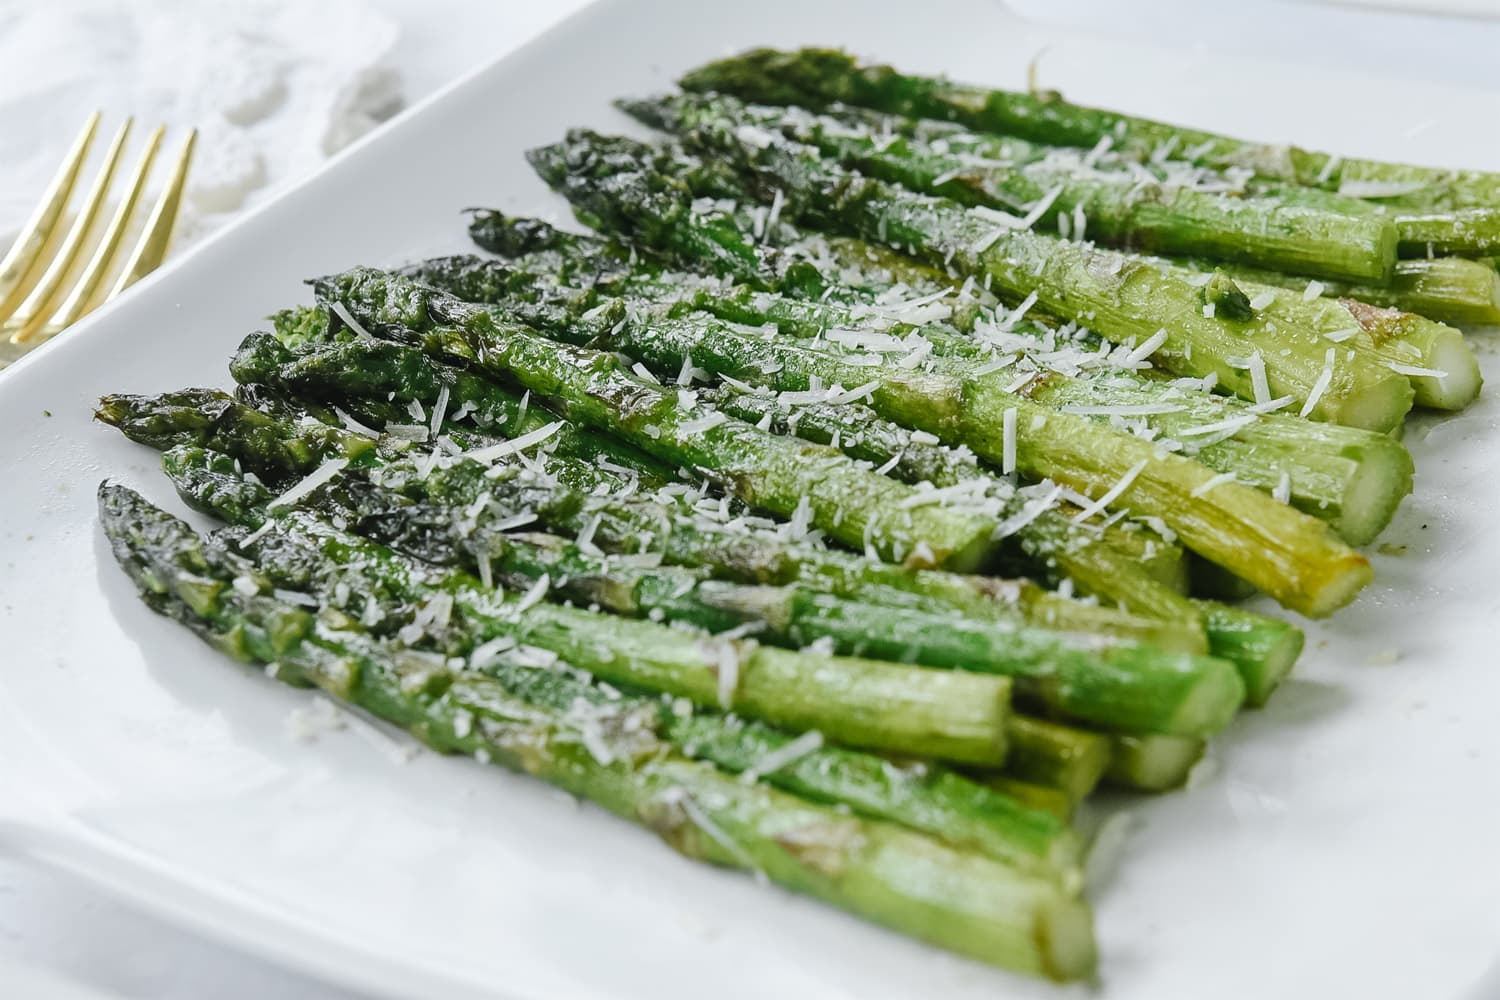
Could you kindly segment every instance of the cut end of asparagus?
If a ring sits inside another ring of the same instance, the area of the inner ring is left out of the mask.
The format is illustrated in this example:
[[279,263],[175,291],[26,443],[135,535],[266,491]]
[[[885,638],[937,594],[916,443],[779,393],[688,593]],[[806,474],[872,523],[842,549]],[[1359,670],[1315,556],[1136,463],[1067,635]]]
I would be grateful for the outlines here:
[[1107,779],[1112,784],[1138,791],[1163,792],[1180,787],[1185,783],[1193,766],[1202,758],[1207,746],[1203,739],[1152,735],[1147,736],[1120,736],[1115,738]]
[[1412,376],[1412,383],[1418,405],[1441,410],[1451,411],[1464,408],[1474,401],[1479,394],[1483,381],[1477,359],[1459,331],[1452,328],[1447,328],[1431,343],[1425,360],[1431,369],[1442,374]]
[[1321,581],[1294,594],[1286,595],[1282,600],[1283,605],[1310,618],[1324,618],[1353,601],[1358,593],[1373,580],[1373,572],[1368,560],[1356,553],[1351,552],[1335,564],[1327,568]]
[[1075,899],[1058,898],[1042,910],[1038,922],[1038,946],[1043,957],[1045,974],[1054,981],[1069,982],[1090,978],[1094,975],[1097,964],[1097,948],[1093,931],[1092,911],[1086,903]]
[[1291,671],[1303,648],[1305,640],[1304,633],[1299,629],[1289,627],[1266,641],[1253,671],[1241,671],[1246,688],[1246,705],[1256,708],[1263,707],[1273,692]]
[[1355,391],[1346,394],[1335,402],[1329,401],[1327,397],[1314,408],[1313,416],[1341,425],[1388,433],[1403,422],[1414,401],[1414,388],[1409,379],[1390,372],[1390,377],[1372,379]]
[[1412,492],[1414,468],[1409,452],[1396,441],[1384,437],[1376,446],[1365,449],[1355,470],[1345,485],[1342,507],[1331,524],[1335,531],[1351,545],[1360,546],[1372,542],[1390,522],[1402,500]]
[[1261,707],[1293,667],[1302,650],[1305,637],[1300,629],[1284,621],[1239,608],[1213,602],[1200,602],[1199,606],[1203,612],[1213,654],[1235,663],[1245,687],[1245,704],[1254,707]]
[[1199,736],[1211,734],[1222,730],[1233,718],[1245,699],[1245,687],[1236,667],[1228,661],[1206,657],[1197,659],[1199,679],[1181,703],[1169,727],[1173,734]]

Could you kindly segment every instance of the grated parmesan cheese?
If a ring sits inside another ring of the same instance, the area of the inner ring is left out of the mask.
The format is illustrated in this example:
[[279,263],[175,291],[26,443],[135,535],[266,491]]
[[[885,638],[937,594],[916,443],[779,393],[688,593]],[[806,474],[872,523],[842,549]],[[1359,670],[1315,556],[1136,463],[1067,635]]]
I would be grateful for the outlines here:
[[564,427],[564,421],[554,421],[536,430],[512,439],[490,446],[465,452],[463,456],[485,464],[493,463],[497,459],[524,451],[548,439]]
[[342,302],[333,302],[330,306],[330,310],[352,331],[359,336],[369,339],[373,339],[367,330],[356,320],[352,314]]
[[1314,411],[1317,404],[1330,385],[1334,374],[1335,348],[1327,348],[1325,355],[1324,368],[1315,382],[1299,412],[1299,416],[1305,418]]
[[1190,496],[1195,498],[1200,497],[1211,491],[1219,486],[1236,481],[1234,473],[1220,473],[1209,478],[1191,491]]
[[1164,345],[1167,339],[1167,333],[1163,327],[1138,346],[1132,349],[1125,357],[1122,363],[1122,367],[1133,367],[1143,362]]
[[349,464],[347,459],[339,458],[325,462],[302,480],[271,501],[267,505],[268,510],[289,507],[333,478]]
[[763,755],[759,760],[740,775],[740,781],[746,784],[752,784],[762,776],[773,773],[806,756],[820,749],[824,742],[821,732],[814,730],[809,730],[779,747]]
[[544,600],[551,586],[551,579],[549,574],[543,573],[514,606],[514,614],[519,615]]
[[1276,300],[1276,291],[1268,289],[1259,293],[1249,300],[1249,304],[1252,310],[1259,311],[1271,306]]
[[1105,509],[1125,492],[1146,467],[1149,460],[1143,459],[1130,468],[1116,483],[1099,498],[1086,505],[1072,520],[1076,523],[1081,523]]
[[1449,375],[1444,370],[1408,365],[1396,362],[1388,362],[1387,367],[1396,373],[1412,377],[1422,377],[1445,378]]

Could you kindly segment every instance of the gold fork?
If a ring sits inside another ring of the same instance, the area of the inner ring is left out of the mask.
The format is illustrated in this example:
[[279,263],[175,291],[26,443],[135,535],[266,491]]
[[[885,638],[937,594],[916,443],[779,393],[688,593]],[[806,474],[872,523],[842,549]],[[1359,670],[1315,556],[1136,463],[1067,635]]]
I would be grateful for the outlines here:
[[102,235],[94,237],[133,123],[128,118],[116,132],[82,202],[67,225],[68,206],[102,117],[97,111],[87,121],[28,221],[0,263],[0,334],[8,334],[7,355],[14,356],[65,329],[99,305],[114,298],[161,263],[169,246],[197,136],[196,130],[190,130],[137,239],[126,255],[121,252],[152,166],[163,140],[165,125],[151,132]]

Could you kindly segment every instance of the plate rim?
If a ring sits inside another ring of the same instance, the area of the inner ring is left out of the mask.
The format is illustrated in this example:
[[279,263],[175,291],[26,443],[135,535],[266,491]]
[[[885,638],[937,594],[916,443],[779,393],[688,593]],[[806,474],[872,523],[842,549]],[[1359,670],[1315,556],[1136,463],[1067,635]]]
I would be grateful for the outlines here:
[[[53,817],[54,826],[0,818],[0,845],[19,845],[26,856],[45,861],[177,925],[286,967],[310,973],[320,980],[385,995],[401,995],[439,985],[457,995],[522,997],[498,986],[478,991],[473,983],[430,966],[391,960],[345,944],[336,937],[313,937],[311,946],[290,917],[274,917],[267,927],[254,926],[265,918],[250,897],[239,898],[225,889],[194,885],[192,877],[165,871],[148,856],[130,860],[130,847]],[[334,156],[306,176],[281,188],[260,204],[185,251],[140,283],[143,289],[174,280],[180,268],[220,240],[235,239],[243,228],[342,168],[351,158],[369,156],[384,143],[397,141],[408,127],[432,109],[539,48],[546,47],[584,22],[622,8],[648,5],[640,0],[595,0],[540,32],[442,86]],[[118,301],[96,311],[66,337],[35,350],[0,373],[0,392],[16,378],[37,365],[37,357],[49,357],[87,348],[100,333],[94,327],[119,305]],[[1038,24],[999,2],[1006,16],[1072,39],[1110,40],[1116,37],[1105,33]],[[1487,90],[1430,82],[1427,87],[1491,96]],[[1337,75],[1356,79],[1380,74],[1340,68]],[[1169,52],[1175,48],[1155,42],[1131,42]]]

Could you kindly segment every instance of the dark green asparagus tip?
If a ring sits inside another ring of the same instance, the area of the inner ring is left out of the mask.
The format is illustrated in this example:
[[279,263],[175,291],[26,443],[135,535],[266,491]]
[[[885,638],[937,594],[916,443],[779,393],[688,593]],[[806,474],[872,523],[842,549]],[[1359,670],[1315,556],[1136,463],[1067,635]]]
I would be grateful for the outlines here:
[[414,328],[424,328],[428,320],[426,304],[431,288],[408,281],[392,280],[390,275],[378,269],[360,266],[335,274],[308,280],[320,302],[329,303],[353,301],[369,302],[379,306],[370,313],[378,314],[390,322],[384,324],[366,323],[368,327],[384,326]]
[[525,158],[535,171],[549,186],[556,187],[562,183],[570,172],[568,145],[565,141],[531,149],[525,153]]
[[642,170],[651,166],[658,150],[650,144],[622,136],[606,136],[588,129],[570,129],[562,141],[533,149],[526,153],[527,161],[550,186],[559,187],[572,177],[594,181],[609,178],[625,172]]
[[[205,579],[208,567],[202,555],[198,537],[185,522],[155,506],[134,490],[105,480],[99,486],[97,498],[101,524],[116,560],[145,596],[168,594],[173,588],[173,577],[182,573]],[[212,597],[205,589],[201,598],[208,601]]]
[[443,290],[471,302],[496,302],[519,292],[524,292],[538,284],[536,272],[520,270],[505,262],[482,258],[470,253],[430,259],[399,269],[398,274]]
[[187,437],[204,444],[220,419],[236,402],[222,390],[206,388],[191,388],[154,396],[130,394],[111,394],[101,397],[95,411],[96,419],[118,428],[130,439],[153,447],[164,448],[180,443]]
[[676,95],[661,95],[656,97],[642,98],[618,98],[613,103],[617,108],[646,125],[669,132],[679,132],[680,116],[677,112]]
[[328,312],[320,306],[300,306],[273,314],[270,318],[278,340],[290,346],[306,343],[320,343],[329,339],[334,333]]
[[564,240],[564,232],[539,219],[512,217],[494,209],[468,209],[473,216],[469,225],[469,235],[478,246],[490,252],[512,258],[535,252],[554,249]]
[[225,519],[236,524],[259,524],[263,519],[263,510],[274,497],[270,489],[244,477],[232,456],[192,445],[180,445],[164,452],[162,458],[163,469],[182,500],[195,510]]
[[268,381],[270,376],[280,365],[290,362],[296,355],[275,335],[264,332],[253,332],[245,337],[230,360],[229,369],[236,382],[242,384]]
[[829,86],[847,79],[861,69],[854,57],[838,49],[812,48],[786,51],[760,47],[742,54],[713,62],[687,73],[678,83],[686,90],[700,92],[724,92],[763,103],[819,106],[829,101]]
[[1204,304],[1213,306],[1215,317],[1244,321],[1253,318],[1254,314],[1249,298],[1227,274],[1217,269],[1202,289],[1202,293]]

